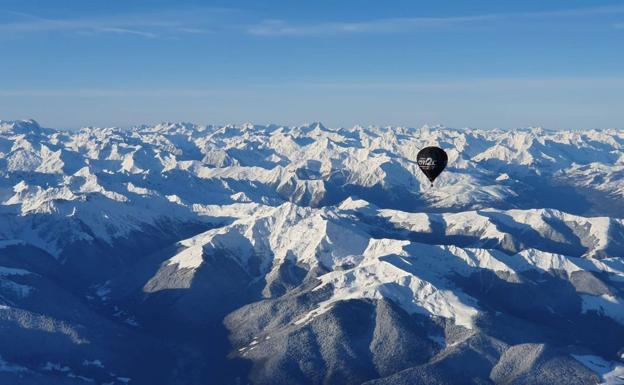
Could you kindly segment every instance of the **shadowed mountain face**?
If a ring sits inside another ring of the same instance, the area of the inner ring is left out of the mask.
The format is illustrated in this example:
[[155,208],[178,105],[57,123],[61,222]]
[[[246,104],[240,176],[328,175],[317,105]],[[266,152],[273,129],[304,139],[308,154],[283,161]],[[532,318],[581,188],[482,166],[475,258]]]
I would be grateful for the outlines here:
[[[169,124],[125,130],[89,128],[74,132],[45,129],[33,121],[0,122],[0,384],[385,384],[624,384],[624,131],[456,130],[437,128],[328,128],[318,123],[300,127],[243,125],[222,127]],[[441,146],[449,155],[448,166],[431,187],[415,161],[418,150],[429,145]]]

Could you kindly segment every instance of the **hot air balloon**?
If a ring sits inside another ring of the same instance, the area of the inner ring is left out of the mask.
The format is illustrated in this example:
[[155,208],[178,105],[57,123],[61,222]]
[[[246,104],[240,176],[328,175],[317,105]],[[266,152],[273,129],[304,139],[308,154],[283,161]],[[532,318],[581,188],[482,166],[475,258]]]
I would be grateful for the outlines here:
[[437,178],[447,165],[448,157],[444,150],[435,146],[431,146],[421,149],[417,155],[417,162],[419,167],[427,177],[433,187],[433,181]]

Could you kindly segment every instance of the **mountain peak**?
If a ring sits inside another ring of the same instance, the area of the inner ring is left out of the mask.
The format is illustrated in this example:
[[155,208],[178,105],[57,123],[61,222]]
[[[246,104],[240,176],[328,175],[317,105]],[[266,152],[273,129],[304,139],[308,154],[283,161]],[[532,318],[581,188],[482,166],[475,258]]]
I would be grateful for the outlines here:
[[7,134],[11,133],[16,134],[33,134],[37,135],[42,133],[42,129],[36,121],[32,119],[27,120],[7,121],[0,120],[0,134]]

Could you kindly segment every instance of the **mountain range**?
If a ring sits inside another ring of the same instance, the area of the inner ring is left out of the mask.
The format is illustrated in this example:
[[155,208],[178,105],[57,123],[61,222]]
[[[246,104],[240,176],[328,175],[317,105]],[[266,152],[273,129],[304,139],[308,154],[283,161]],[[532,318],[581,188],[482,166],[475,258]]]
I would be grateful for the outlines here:
[[[329,128],[320,123],[291,127],[277,125],[203,126],[184,122],[125,128],[48,129],[32,121],[0,121],[0,384],[364,384],[368,385],[441,384],[624,384],[624,130],[548,130],[540,128],[509,130],[385,127]],[[448,167],[432,186],[419,169],[415,154],[426,145],[441,146],[449,156]]]

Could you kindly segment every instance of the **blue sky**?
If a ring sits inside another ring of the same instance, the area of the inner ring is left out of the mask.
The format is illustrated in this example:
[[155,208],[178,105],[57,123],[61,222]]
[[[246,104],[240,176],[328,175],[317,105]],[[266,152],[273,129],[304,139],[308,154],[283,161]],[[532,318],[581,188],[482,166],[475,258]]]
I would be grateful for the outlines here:
[[163,121],[190,121],[198,123],[240,123],[245,122],[293,124],[321,121],[330,126],[442,124],[451,127],[513,128],[531,126],[554,128],[587,128],[624,127],[624,1],[574,0],[476,1],[266,1],[58,0],[54,1],[0,0],[0,119],[34,118],[47,127],[122,126]]

